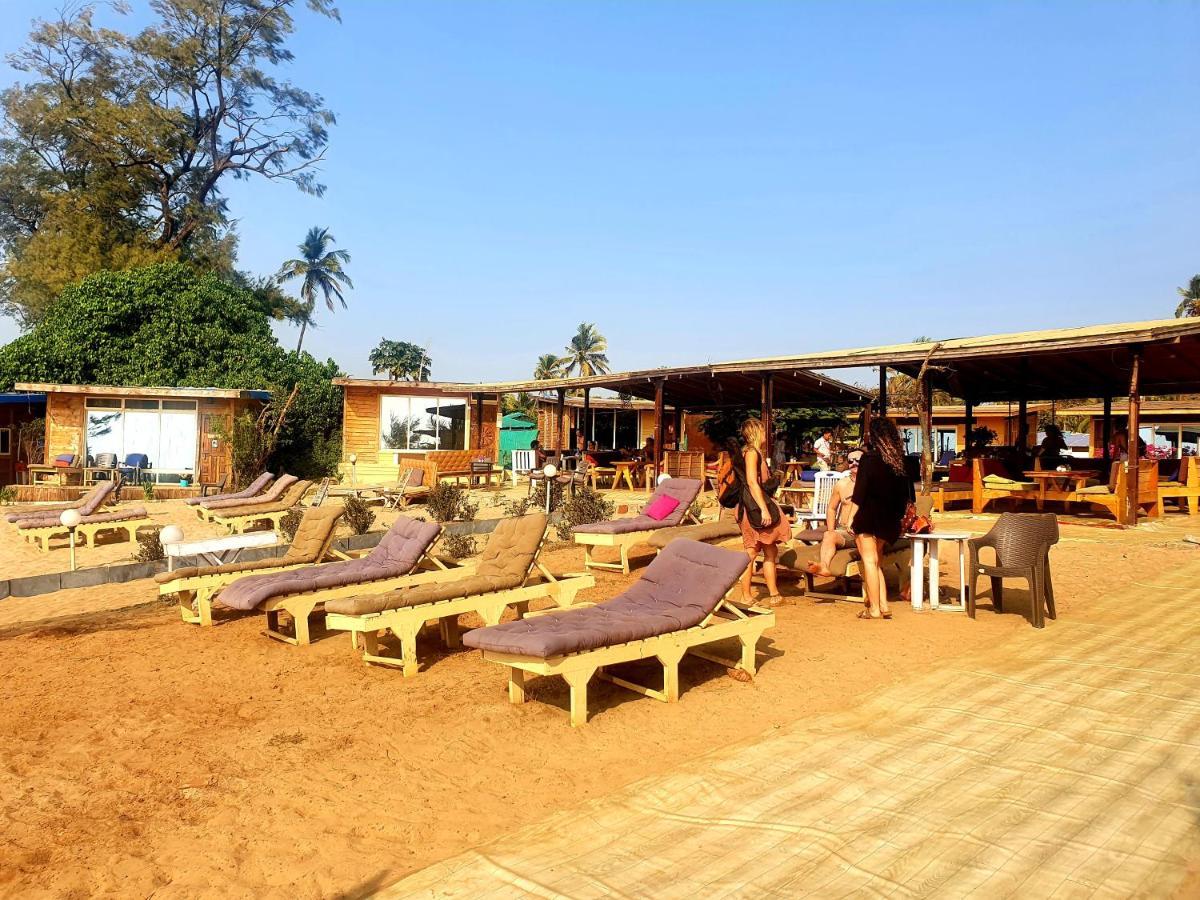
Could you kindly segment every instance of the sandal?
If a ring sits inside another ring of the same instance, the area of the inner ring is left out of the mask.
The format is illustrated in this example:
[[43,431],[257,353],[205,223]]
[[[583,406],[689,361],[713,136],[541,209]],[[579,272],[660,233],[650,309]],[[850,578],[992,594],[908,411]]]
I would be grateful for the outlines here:
[[773,609],[783,605],[785,601],[781,594],[775,594],[769,596],[762,601],[761,605]]
[[858,619],[875,621],[882,620],[885,616],[872,616],[868,610],[864,609],[857,614]]
[[753,677],[743,669],[734,667],[736,668],[728,668],[726,674],[733,680],[743,683],[749,683],[753,681]]

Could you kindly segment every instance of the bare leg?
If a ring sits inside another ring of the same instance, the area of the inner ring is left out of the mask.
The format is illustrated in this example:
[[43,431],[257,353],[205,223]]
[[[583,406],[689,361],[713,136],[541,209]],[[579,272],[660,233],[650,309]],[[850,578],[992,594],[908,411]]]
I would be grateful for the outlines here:
[[829,567],[835,555],[846,543],[844,536],[836,531],[826,531],[822,538],[819,554],[819,562],[816,570],[811,573],[827,577],[833,577]]
[[[888,603],[886,576],[881,564],[878,568],[878,600],[880,613],[885,616],[890,615],[890,611]],[[882,559],[885,549],[885,542],[880,539],[876,539],[877,551],[877,559]]]
[[758,555],[757,547],[754,549],[747,549],[746,552],[749,558],[749,562],[747,567],[742,576],[741,583],[743,600],[747,602],[752,602],[754,598],[752,587],[752,580],[755,563]]
[[763,546],[762,550],[764,558],[763,572],[769,595],[773,597],[779,596],[777,581],[777,570],[776,566],[778,554],[778,544],[772,543]]
[[861,574],[867,601],[867,611],[872,618],[877,618],[881,616],[880,603],[880,593],[879,589],[882,578],[879,562],[879,543],[873,535],[856,535],[856,545],[860,556]]

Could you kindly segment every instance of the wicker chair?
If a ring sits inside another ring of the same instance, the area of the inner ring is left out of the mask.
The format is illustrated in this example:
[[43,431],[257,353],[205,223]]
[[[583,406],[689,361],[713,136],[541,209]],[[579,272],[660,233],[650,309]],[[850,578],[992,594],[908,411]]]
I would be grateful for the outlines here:
[[[974,619],[976,610],[976,586],[980,574],[991,578],[993,607],[998,611],[1002,610],[1003,593],[1002,578],[1024,578],[1029,584],[1032,609],[1032,624],[1037,628],[1044,627],[1046,615],[1055,620],[1056,614],[1048,551],[1059,539],[1058,523],[1054,514],[1022,514],[1005,512],[985,536],[968,540],[969,566],[968,615]],[[979,550],[985,547],[991,547],[997,557],[994,564],[980,563]]]

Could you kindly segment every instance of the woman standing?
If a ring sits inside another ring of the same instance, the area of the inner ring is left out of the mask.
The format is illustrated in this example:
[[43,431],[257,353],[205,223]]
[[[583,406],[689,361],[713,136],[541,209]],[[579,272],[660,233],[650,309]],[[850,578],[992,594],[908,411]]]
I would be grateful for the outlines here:
[[880,562],[886,548],[900,537],[902,523],[908,503],[914,499],[913,486],[905,471],[903,447],[896,426],[886,417],[871,420],[867,436],[867,452],[861,459],[852,498],[857,507],[853,522],[856,544],[861,561],[863,582],[866,595],[866,608],[859,613],[859,618],[869,619],[891,618],[887,597],[887,586]]
[[[740,428],[743,440],[742,463],[739,473],[742,480],[743,490],[737,513],[745,550],[749,557],[749,564],[742,578],[742,596],[745,601],[753,602],[752,579],[755,560],[761,551],[764,558],[763,571],[769,594],[765,605],[776,606],[782,601],[777,587],[776,570],[779,542],[790,539],[790,526],[779,507],[769,495],[777,488],[767,463],[765,428],[760,420],[751,418],[746,420]],[[760,525],[755,527],[751,518]]]

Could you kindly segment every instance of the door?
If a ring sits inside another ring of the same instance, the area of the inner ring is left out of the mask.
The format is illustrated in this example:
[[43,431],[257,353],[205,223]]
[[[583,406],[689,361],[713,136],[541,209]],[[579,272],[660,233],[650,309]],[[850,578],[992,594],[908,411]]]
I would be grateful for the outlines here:
[[228,414],[204,413],[200,444],[199,461],[199,473],[200,481],[208,483],[218,483],[231,471],[231,452],[222,434],[231,427],[231,418]]

